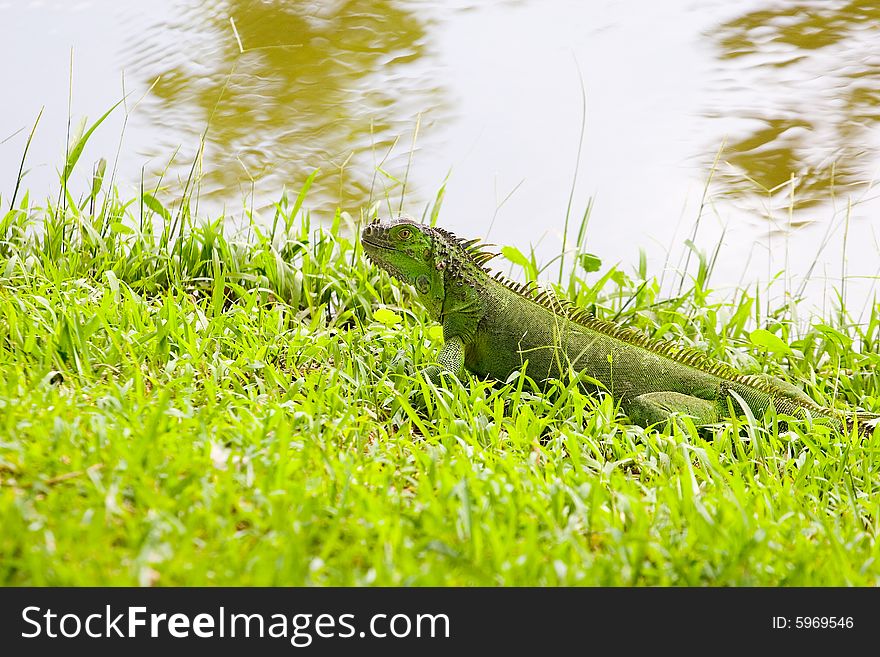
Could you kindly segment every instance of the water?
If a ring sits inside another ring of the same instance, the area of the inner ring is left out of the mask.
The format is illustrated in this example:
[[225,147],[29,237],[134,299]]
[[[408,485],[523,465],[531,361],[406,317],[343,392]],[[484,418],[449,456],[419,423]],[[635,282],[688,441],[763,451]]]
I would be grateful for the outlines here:
[[817,307],[834,302],[831,287],[844,288],[851,311],[858,316],[880,271],[879,199],[873,183],[880,161],[880,6],[869,2],[668,0],[664,2],[595,0],[421,2],[345,0],[304,3],[243,0],[204,3],[196,0],[0,2],[2,77],[8,100],[0,108],[0,193],[8,200],[28,132],[41,107],[45,108],[27,163],[26,189],[45,195],[57,179],[68,131],[68,116],[96,118],[127,92],[127,112],[119,110],[95,133],[73,181],[85,191],[91,163],[103,156],[117,163],[117,183],[132,194],[160,179],[167,197],[178,195],[205,138],[199,183],[200,212],[240,215],[244,207],[264,208],[287,189],[295,193],[312,170],[322,169],[306,205],[321,218],[338,205],[354,214],[377,199],[387,213],[402,208],[419,216],[446,179],[441,224],[463,234],[536,251],[545,260],[559,252],[567,208],[575,225],[592,197],[588,247],[606,262],[632,266],[644,248],[654,271],[673,281],[686,260],[684,241],[692,237],[706,250],[721,242],[713,284],[720,288],[766,280],[785,268],[775,287],[777,295],[803,288]]

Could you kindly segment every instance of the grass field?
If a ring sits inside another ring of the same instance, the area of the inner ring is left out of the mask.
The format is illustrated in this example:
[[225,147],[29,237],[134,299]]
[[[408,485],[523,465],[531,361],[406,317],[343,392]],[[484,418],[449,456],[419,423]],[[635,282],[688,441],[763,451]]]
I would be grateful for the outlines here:
[[[880,434],[864,440],[801,423],[782,431],[760,418],[744,418],[709,437],[675,427],[669,433],[630,426],[608,399],[590,399],[563,384],[540,396],[522,376],[504,385],[472,379],[456,390],[434,392],[418,372],[435,358],[443,338],[407,290],[365,263],[355,238],[358,220],[338,213],[332,225],[312,227],[299,199],[279,202],[272,225],[232,234],[220,216],[213,223],[196,223],[184,209],[169,210],[148,193],[132,201],[101,193],[98,179],[90,194],[74,201],[65,188],[58,203],[35,205],[25,194],[0,220],[0,579],[3,585],[872,585],[880,584]],[[751,372],[768,372],[801,382],[822,403],[880,409],[880,306],[875,304],[867,322],[854,326],[844,310],[801,327],[793,320],[795,305],[770,310],[752,288],[719,303],[709,296],[707,260],[673,300],[661,298],[658,284],[641,263],[631,274],[615,268],[596,271],[597,261],[581,252],[557,290],[599,314],[694,346]],[[505,250],[515,274],[535,276],[539,267],[516,250]]]

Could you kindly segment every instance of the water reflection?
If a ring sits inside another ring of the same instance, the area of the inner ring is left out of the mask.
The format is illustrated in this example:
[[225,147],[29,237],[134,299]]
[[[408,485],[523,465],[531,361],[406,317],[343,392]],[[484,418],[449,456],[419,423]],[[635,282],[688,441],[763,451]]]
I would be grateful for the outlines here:
[[[398,186],[406,167],[410,135],[420,114],[423,138],[456,137],[441,65],[431,58],[438,31],[452,24],[455,11],[484,7],[468,1],[457,7],[395,0],[339,0],[324,2],[287,2],[268,0],[227,0],[220,2],[182,0],[166,17],[143,32],[143,38],[127,47],[124,57],[145,83],[160,78],[141,110],[156,130],[157,138],[143,155],[152,156],[157,172],[170,152],[183,145],[172,173],[185,178],[203,130],[209,125],[200,196],[230,201],[250,192],[251,182],[271,201],[284,184],[297,186],[318,166],[323,173],[311,199],[352,209],[383,195],[383,188]],[[846,3],[780,1],[742,10],[703,33],[716,50],[703,98],[711,121],[691,156],[706,161],[725,139],[724,165],[714,177],[713,197],[724,198],[760,217],[792,205],[794,213],[785,227],[813,222],[834,188],[851,192],[871,179],[865,165],[876,161],[876,146],[868,139],[880,116],[880,6],[854,1]],[[490,7],[491,12],[519,10],[526,15],[542,11],[540,3],[506,2]],[[245,52],[240,51],[229,21],[233,17]],[[628,125],[611,126],[624,142]],[[638,103],[638,88],[632,98],[614,99],[619,103]],[[570,11],[578,15],[591,12],[574,4]],[[584,61],[594,61],[586,40]],[[431,156],[449,155],[442,145]],[[560,89],[572,81],[558,79]],[[499,76],[506,64],[499,58]],[[626,24],[609,28],[626,31]]]
[[[142,42],[129,47],[126,58],[148,84],[160,76],[142,111],[163,131],[151,154],[158,161],[183,142],[176,173],[185,176],[203,130],[209,125],[200,196],[240,199],[239,185],[249,194],[251,180],[273,201],[283,185],[298,187],[315,167],[323,170],[312,195],[346,207],[363,205],[371,195],[376,169],[397,138],[413,130],[420,112],[422,124],[430,124],[442,111],[442,89],[434,78],[419,74],[406,65],[425,56],[426,27],[424,20],[402,3],[391,0],[341,0],[314,3],[248,0],[183,2],[173,18],[151,26]],[[245,52],[241,53],[230,23],[232,17]],[[402,173],[400,163],[385,163],[386,170]],[[372,196],[382,197],[382,185],[395,183],[386,177]],[[405,153],[408,145],[394,151],[399,159]]]
[[[793,216],[793,226],[818,219],[811,209],[819,206],[842,189],[850,193],[868,185],[873,172],[865,167],[876,162],[877,145],[871,142],[871,130],[875,129],[880,115],[880,5],[855,1],[844,3],[824,2],[779,2],[773,7],[750,11],[725,22],[712,31],[720,64],[713,86],[716,107],[710,116],[748,124],[746,129],[734,127],[729,132],[724,157],[736,170],[722,170],[715,189],[716,194],[768,204],[770,210],[789,206],[806,212]],[[794,176],[794,195],[788,181]]]

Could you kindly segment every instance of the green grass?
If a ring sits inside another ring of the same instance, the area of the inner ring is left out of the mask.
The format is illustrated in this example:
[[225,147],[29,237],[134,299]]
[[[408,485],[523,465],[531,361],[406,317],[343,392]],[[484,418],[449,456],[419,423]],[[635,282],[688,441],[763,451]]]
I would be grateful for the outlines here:
[[[472,379],[460,388],[435,393],[417,372],[436,357],[442,338],[408,290],[366,264],[355,238],[358,221],[339,213],[331,225],[312,228],[300,196],[291,205],[283,198],[268,226],[231,234],[222,217],[204,225],[190,218],[185,203],[171,211],[150,193],[132,201],[101,193],[98,179],[88,196],[74,200],[65,182],[61,202],[35,206],[26,195],[0,221],[0,582],[6,585],[872,585],[880,583],[877,539],[880,523],[880,435],[865,440],[801,423],[780,431],[773,422],[745,418],[708,437],[673,426],[672,433],[631,427],[608,400],[589,399],[562,383],[545,395],[536,394],[522,376],[503,386]],[[867,322],[851,326],[844,310],[804,327],[793,321],[795,303],[767,312],[765,301],[745,289],[726,301],[713,300],[705,257],[678,297],[666,300],[642,263],[631,275],[616,268],[593,272],[599,262],[583,252],[583,230],[572,270],[557,290],[602,315],[692,345],[751,372],[766,371],[805,383],[813,397],[831,404],[880,408],[880,306],[875,304]],[[533,277],[540,265],[512,248],[505,255]],[[424,415],[413,410],[414,395],[428,404]]]

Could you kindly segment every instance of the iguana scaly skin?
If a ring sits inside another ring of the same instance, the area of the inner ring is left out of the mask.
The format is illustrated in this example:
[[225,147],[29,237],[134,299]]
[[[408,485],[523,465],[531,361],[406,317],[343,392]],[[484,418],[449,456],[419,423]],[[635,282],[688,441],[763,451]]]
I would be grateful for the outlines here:
[[[523,286],[491,272],[484,264],[495,255],[484,251],[476,240],[465,241],[443,229],[426,226],[407,219],[376,221],[364,227],[361,237],[364,250],[370,260],[400,280],[413,285],[430,314],[442,324],[445,343],[438,357],[441,368],[461,377],[464,367],[476,374],[505,381],[512,372],[523,369],[539,384],[550,379],[565,379],[570,372],[586,374],[584,387],[592,392],[598,388],[609,392],[632,422],[644,426],[664,422],[678,415],[690,415],[698,427],[713,424],[730,416],[730,408],[739,415],[746,405],[756,417],[761,417],[772,404],[778,413],[800,418],[826,418],[837,430],[851,429],[854,423],[866,434],[877,415],[844,412],[820,406],[796,386],[771,376],[744,374],[693,349],[646,337],[638,332],[595,317],[533,284]],[[437,383],[441,369],[434,366],[425,373]]]

